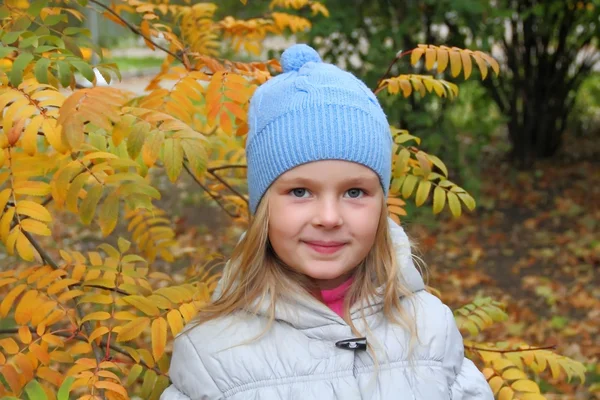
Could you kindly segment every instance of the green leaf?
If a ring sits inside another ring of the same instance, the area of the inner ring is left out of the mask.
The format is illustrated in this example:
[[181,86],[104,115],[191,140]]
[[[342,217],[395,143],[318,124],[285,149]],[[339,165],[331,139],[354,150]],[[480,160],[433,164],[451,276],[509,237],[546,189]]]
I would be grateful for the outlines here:
[[6,6],[0,6],[0,19],[4,19],[9,17],[10,16],[10,12]]
[[23,76],[23,72],[27,65],[33,60],[34,56],[31,53],[23,52],[14,60],[12,68],[9,74],[10,76],[10,81],[13,86],[16,87],[22,82]]
[[103,191],[103,186],[100,184],[96,184],[89,190],[88,190],[86,198],[82,202],[80,209],[80,219],[85,225],[89,225],[95,213],[97,205],[102,195]]
[[48,2],[47,0],[34,0],[34,1],[30,3],[29,7],[27,10],[27,14],[35,18],[39,15],[42,9],[43,8],[47,6]]
[[9,46],[1,47],[0,48],[0,58],[3,58],[12,53],[13,51],[17,50],[17,48]]
[[456,194],[452,192],[447,192],[447,195],[449,207],[452,214],[456,217],[460,216],[461,214],[461,207],[460,202]]
[[47,400],[47,397],[42,387],[38,381],[34,379],[29,382],[25,387],[25,391],[27,394],[30,400]]
[[126,253],[129,249],[131,245],[131,242],[121,237],[119,237],[117,242],[119,250],[122,253],[120,254]]
[[68,27],[63,30],[63,34],[68,36],[77,34],[81,34],[85,36],[89,36],[91,35],[90,30],[86,28],[72,27]]
[[433,201],[433,213],[436,214],[440,213],[443,209],[445,205],[446,199],[446,191],[437,185],[434,190]]
[[25,16],[19,18],[13,23],[12,28],[14,30],[23,31],[27,31],[30,26],[31,26],[32,22],[30,18]]
[[57,400],[69,400],[69,394],[72,385],[75,380],[75,377],[71,376],[67,376],[61,385],[57,393]]
[[168,176],[170,181],[175,182],[179,176],[181,172],[183,161],[183,151],[179,143],[179,140],[171,139],[166,139],[164,145],[163,152],[163,160],[166,170]]
[[69,64],[65,61],[60,60],[56,62],[58,72],[58,76],[62,86],[66,88],[70,86],[71,81],[72,77],[72,73]]
[[112,232],[116,226],[118,221],[119,213],[119,197],[117,192],[114,191],[106,197],[104,201],[100,210],[98,222],[100,226],[103,235],[106,236]]
[[41,53],[50,51],[58,49],[59,48],[55,46],[43,45],[35,48],[34,52],[37,53]]
[[95,76],[94,72],[92,68],[87,62],[83,61],[75,60],[77,61],[71,61],[71,63],[88,81],[93,82],[94,82],[95,78]]
[[31,47],[36,47],[38,46],[39,38],[38,36],[32,33],[28,32],[23,34],[23,37],[25,37],[27,33],[28,35],[29,36],[25,38],[20,41],[19,46],[20,49]]
[[34,69],[34,73],[36,78],[38,82],[46,84],[48,83],[48,71],[50,64],[50,60],[46,58],[40,58],[36,63]]
[[[138,364],[135,364],[130,370],[129,374],[127,378],[126,385],[129,386],[136,382],[137,379],[140,375],[143,370],[142,366]],[[59,400],[61,399],[56,399]]]
[[159,191],[152,186],[146,184],[132,183],[125,183],[119,187],[118,192],[120,196],[129,196],[133,194],[142,194],[155,199],[160,199],[161,195]]
[[6,32],[2,37],[2,43],[6,45],[8,45],[14,43],[20,36],[24,31],[12,31],[10,32]]
[[143,145],[146,138],[146,133],[149,129],[149,125],[146,123],[138,123],[134,125],[127,139],[127,151],[130,157],[133,159],[137,158],[141,150]]
[[156,373],[152,370],[148,369],[145,374],[140,395],[143,398],[149,398],[150,393],[156,382],[157,377]]
[[52,15],[48,15],[43,21],[46,26],[51,26],[55,25],[60,22],[67,22],[68,18],[66,14],[56,14]]

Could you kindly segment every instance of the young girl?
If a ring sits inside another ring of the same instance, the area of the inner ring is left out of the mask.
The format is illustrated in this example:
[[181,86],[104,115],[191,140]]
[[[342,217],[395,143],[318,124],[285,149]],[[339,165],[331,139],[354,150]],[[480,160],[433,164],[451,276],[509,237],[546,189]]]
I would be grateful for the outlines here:
[[248,229],[234,251],[212,303],[175,339],[170,371],[171,386],[162,394],[161,400],[208,399],[346,399],[494,399],[489,386],[474,364],[463,356],[463,341],[448,307],[424,290],[424,284],[411,259],[408,238],[400,227],[387,218],[386,201],[390,180],[392,143],[388,121],[373,93],[355,76],[321,60],[317,52],[307,45],[294,45],[283,53],[281,61],[284,72],[258,88],[250,103],[247,146],[249,201],[253,217]]

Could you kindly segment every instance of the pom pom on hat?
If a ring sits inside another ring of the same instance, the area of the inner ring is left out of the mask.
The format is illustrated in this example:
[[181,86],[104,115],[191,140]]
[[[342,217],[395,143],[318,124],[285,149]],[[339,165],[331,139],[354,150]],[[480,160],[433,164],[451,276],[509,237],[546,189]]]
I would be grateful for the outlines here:
[[305,44],[296,44],[285,50],[281,57],[281,64],[284,73],[293,71],[297,71],[308,62],[323,62],[317,51],[311,47]]

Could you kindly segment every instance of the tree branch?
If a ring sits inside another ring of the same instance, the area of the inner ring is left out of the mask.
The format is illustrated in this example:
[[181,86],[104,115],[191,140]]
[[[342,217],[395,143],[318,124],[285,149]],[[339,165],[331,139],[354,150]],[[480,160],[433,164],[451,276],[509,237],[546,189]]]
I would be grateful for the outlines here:
[[231,191],[239,197],[248,205],[249,203],[248,199],[242,194],[238,191],[226,181],[215,173],[213,172],[208,171],[212,177],[213,177],[228,188]]
[[186,163],[182,163],[185,169],[188,173],[201,188],[218,204],[225,213],[232,218],[237,218],[240,216],[238,215],[233,214],[228,210],[227,210],[223,204],[219,201],[217,197],[213,195],[211,191],[203,184],[198,179],[190,169]]
[[[159,369],[155,367],[151,367],[147,364],[141,359],[138,363],[127,351],[114,344],[110,343],[103,339],[100,343],[102,347],[106,347],[108,345],[109,348],[117,352],[126,356],[130,359],[146,368],[146,369],[150,369],[160,375],[164,375]],[[78,334],[74,335],[68,332],[51,332],[53,335],[62,337],[75,339],[84,342],[88,342],[88,338],[85,337]],[[8,328],[6,329],[0,329],[0,335],[5,334],[16,334],[19,332],[19,328]],[[30,332],[38,336],[35,328],[29,327]]]
[[[32,236],[30,233],[23,230],[22,232],[28,240],[40,255],[44,261],[54,269],[59,269],[59,267],[56,263],[50,256]],[[95,357],[98,364],[102,361],[103,357],[102,352],[95,342],[91,344]],[[75,300],[72,301],[75,303],[75,308],[77,315],[80,320],[83,318],[83,312],[79,307],[79,303]],[[88,336],[92,333],[92,328],[88,320],[82,324]]]
[[142,37],[146,40],[151,43],[155,46],[179,61],[185,66],[186,64],[182,58],[168,49],[160,45],[155,42],[150,38],[145,35],[136,27],[123,18],[116,12],[109,7],[103,4],[96,0],[88,0],[91,2],[102,8],[111,14],[118,19],[128,28],[134,33]]
[[549,345],[551,346],[538,347],[534,348],[520,349],[502,350],[498,349],[491,349],[481,348],[473,346],[465,346],[465,350],[466,349],[473,351],[480,351],[500,353],[512,353],[528,351],[545,350],[552,350],[556,349],[556,345]]

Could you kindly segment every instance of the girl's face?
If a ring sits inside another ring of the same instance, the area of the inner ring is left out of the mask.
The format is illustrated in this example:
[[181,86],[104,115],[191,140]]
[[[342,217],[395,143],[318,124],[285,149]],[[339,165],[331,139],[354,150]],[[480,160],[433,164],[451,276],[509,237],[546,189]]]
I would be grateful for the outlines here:
[[336,160],[324,160],[301,165],[281,175],[273,184],[269,193],[269,238],[274,250],[282,261],[291,268],[315,280],[321,289],[333,288],[344,282],[350,276],[352,271],[367,255],[374,243],[382,208],[384,194],[376,173],[364,166],[356,163]]

